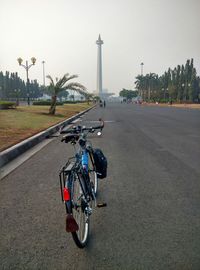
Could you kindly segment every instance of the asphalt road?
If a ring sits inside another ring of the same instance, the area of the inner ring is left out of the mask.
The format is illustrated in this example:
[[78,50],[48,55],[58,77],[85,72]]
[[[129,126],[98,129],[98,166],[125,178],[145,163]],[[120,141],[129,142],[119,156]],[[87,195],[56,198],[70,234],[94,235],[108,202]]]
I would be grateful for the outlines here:
[[60,142],[59,138],[55,139],[6,177],[0,183],[0,269],[76,269],[93,270],[100,269],[134,269],[138,270],[171,269],[184,270],[193,269],[200,270],[200,115],[200,111],[174,108],[146,107],[129,104],[110,104],[105,108],[96,108],[83,117],[84,121],[93,121],[101,117],[107,122],[102,137],[95,137],[91,140],[95,146],[102,148],[108,159],[109,167],[107,180],[101,180],[99,202],[107,202],[108,207],[94,210],[92,217],[92,225],[89,244],[84,250],[77,249],[70,235],[65,232],[65,211],[60,199],[58,172],[64,162],[72,153],[71,147]]

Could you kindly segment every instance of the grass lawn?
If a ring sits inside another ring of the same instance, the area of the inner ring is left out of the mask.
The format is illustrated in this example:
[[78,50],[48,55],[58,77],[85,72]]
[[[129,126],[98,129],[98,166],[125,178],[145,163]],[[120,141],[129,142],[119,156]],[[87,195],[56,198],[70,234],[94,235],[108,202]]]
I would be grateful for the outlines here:
[[70,117],[90,107],[87,103],[83,103],[79,104],[66,104],[62,106],[57,106],[56,111],[56,116],[51,116],[48,114],[49,106],[20,106],[15,109],[4,110],[0,110],[0,151],[4,150],[9,147],[45,129]]

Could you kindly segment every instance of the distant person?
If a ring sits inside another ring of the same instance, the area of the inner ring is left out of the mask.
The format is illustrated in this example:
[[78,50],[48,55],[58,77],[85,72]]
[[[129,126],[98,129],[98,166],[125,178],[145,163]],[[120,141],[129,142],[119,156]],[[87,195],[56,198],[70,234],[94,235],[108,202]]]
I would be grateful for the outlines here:
[[106,104],[105,99],[103,103],[104,109],[106,106]]
[[103,105],[103,103],[101,99],[100,98],[99,104],[101,108]]

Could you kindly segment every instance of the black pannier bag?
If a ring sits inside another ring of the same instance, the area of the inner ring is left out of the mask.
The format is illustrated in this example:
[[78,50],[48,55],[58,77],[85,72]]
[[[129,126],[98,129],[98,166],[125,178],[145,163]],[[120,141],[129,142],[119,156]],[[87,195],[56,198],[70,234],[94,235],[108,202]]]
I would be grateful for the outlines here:
[[95,165],[96,166],[96,170],[98,178],[102,179],[105,178],[106,178],[107,174],[107,160],[102,151],[100,150],[102,149],[95,149],[93,153]]

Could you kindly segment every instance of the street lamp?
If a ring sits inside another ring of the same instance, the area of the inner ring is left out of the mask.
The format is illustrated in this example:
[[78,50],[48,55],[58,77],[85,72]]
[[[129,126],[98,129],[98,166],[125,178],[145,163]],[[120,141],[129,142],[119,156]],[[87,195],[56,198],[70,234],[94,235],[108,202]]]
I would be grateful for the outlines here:
[[29,88],[29,83],[28,72],[31,66],[35,65],[36,61],[36,59],[37,58],[33,57],[31,59],[32,64],[29,65],[27,59],[26,61],[26,65],[24,65],[22,64],[23,60],[22,58],[18,58],[17,60],[20,66],[24,67],[26,71],[27,81],[27,101],[28,105],[30,105],[30,101]]
[[183,94],[185,103],[187,101],[188,91],[188,86],[190,89],[191,84],[186,82],[187,83],[182,83],[182,87],[184,88],[185,87],[184,93]]
[[163,93],[164,97],[164,102],[165,100],[165,88],[162,88]]
[[166,92],[169,98],[169,88],[167,86],[166,91]]
[[45,86],[45,65],[44,67],[45,61],[42,61],[43,67],[43,86]]
[[144,63],[143,62],[139,65],[141,65],[141,76],[143,76],[143,69]]
[[[141,76],[143,76],[143,67],[144,63],[143,62],[139,65],[141,65]],[[141,89],[139,95],[142,96],[143,96],[143,89]]]
[[168,88],[164,88],[166,87],[162,88],[164,95],[164,101],[166,99],[166,95],[168,90]]

